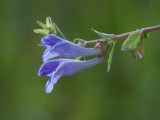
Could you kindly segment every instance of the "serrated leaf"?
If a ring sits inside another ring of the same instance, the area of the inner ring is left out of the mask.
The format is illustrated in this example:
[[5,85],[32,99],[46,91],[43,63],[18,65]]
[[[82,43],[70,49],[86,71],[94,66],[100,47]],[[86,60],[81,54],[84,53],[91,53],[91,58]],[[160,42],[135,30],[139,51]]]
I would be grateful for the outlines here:
[[47,29],[47,26],[43,23],[39,21],[36,22],[40,25],[38,26],[40,26],[44,29]]
[[93,31],[105,40],[108,41],[112,41],[112,38],[113,34],[110,34],[102,33],[96,30],[92,29]]
[[110,45],[110,51],[108,61],[108,73],[110,71],[112,60],[114,50],[116,42],[115,41],[111,47]]
[[139,58],[142,58],[143,57],[145,53],[144,48],[144,42],[142,41],[139,46],[138,49],[137,54],[138,52]]
[[122,46],[121,50],[126,51],[128,51],[133,50],[137,48],[141,41],[141,34],[137,31],[134,32],[128,36],[128,37],[124,42]]
[[34,32],[37,33],[45,35],[48,35],[49,34],[49,30],[38,29],[34,29]]

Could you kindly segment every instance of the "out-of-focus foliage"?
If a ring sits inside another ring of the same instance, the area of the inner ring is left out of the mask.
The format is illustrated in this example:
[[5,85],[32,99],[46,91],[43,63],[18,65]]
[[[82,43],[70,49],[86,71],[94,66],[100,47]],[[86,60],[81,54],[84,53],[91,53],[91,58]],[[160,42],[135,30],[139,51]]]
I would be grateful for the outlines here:
[[160,53],[159,49],[160,41],[160,31],[158,31],[151,33],[149,39],[144,39],[145,49],[146,54],[143,58],[133,61],[127,53],[120,50],[123,43],[124,39],[120,40],[116,45],[114,52],[114,58],[112,62],[112,68],[109,74],[107,72],[107,64],[103,63],[73,75],[61,78],[55,86],[54,91],[50,94],[46,94],[44,88],[47,78],[43,78],[37,76],[38,69],[42,63],[42,58],[41,58],[44,48],[37,46],[42,36],[34,33],[33,29],[38,28],[36,21],[39,20],[45,23],[45,19],[48,15],[52,17],[54,21],[64,33],[68,40],[72,41],[75,38],[81,37],[82,39],[89,40],[96,39],[99,37],[91,31],[91,28],[111,34],[119,34],[135,30],[143,27],[147,27],[160,24],[159,6],[160,1],[156,0],[100,0],[94,0],[90,1],[84,0],[38,0],[40,1],[32,0],[2,0],[0,5],[1,19],[1,27],[0,31],[1,35],[0,53],[1,57],[0,62],[1,63],[0,68],[1,69],[0,76],[0,119],[5,120],[73,120],[160,120],[160,78],[159,74],[160,64]]

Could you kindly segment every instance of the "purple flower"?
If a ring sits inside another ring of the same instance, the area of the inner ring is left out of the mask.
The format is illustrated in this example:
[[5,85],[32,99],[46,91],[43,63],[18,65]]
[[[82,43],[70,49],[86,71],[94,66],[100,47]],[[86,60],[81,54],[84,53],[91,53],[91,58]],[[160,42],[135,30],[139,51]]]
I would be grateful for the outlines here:
[[43,44],[45,49],[46,49],[43,55],[43,63],[38,73],[39,76],[45,76],[49,77],[49,79],[46,85],[45,91],[48,93],[50,93],[53,89],[53,87],[54,85],[61,76],[65,76],[73,74],[89,67],[93,66],[102,61],[103,58],[97,57],[91,60],[85,61],[76,60],[72,59],[56,59],[48,61],[50,59],[56,57],[72,57],[85,56],[96,55],[100,55],[101,51],[101,48],[87,48],[81,47],[66,40],[60,38],[54,35],[47,35],[41,39],[41,41]]
[[75,60],[71,59],[59,59],[48,61],[42,64],[42,65],[39,71],[38,75],[41,76],[45,76],[49,77],[49,79],[46,85],[45,91],[47,92],[45,93],[50,93],[53,89],[53,87],[54,85],[61,76],[65,76],[73,74],[82,70],[90,67],[93,66],[102,61],[103,58],[94,58],[94,59],[86,61]]
[[68,41],[51,34],[52,35],[48,35],[42,38],[41,41],[46,49],[44,53],[42,59],[43,57],[43,62],[45,62],[50,59],[56,57],[72,57],[85,56],[96,55],[100,53],[101,53],[101,49],[99,48],[87,48],[81,47]]

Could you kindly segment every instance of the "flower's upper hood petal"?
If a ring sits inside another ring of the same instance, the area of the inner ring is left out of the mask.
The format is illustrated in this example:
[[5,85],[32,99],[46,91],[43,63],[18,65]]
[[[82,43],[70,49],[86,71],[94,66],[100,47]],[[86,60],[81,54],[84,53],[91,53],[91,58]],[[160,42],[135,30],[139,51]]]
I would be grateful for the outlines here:
[[41,41],[43,44],[43,45],[46,49],[52,47],[58,43],[63,41],[67,41],[65,40],[60,38],[54,35],[51,34],[43,37],[42,37]]
[[54,60],[48,61],[42,64],[39,70],[38,75],[41,76],[46,76],[50,77],[54,70],[55,71],[56,70],[58,66],[68,61],[70,61],[70,59],[58,59]]

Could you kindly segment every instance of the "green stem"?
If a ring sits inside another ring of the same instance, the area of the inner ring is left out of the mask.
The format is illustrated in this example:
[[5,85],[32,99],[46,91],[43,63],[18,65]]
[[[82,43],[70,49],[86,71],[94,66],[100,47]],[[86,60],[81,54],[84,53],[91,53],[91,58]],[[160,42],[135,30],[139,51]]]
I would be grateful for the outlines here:
[[[155,26],[149,27],[148,27],[137,30],[140,32],[138,33],[145,34],[146,33],[155,31],[160,30],[160,25]],[[113,40],[117,40],[128,36],[134,32],[136,31],[132,31],[130,32],[129,32],[117,35],[113,34],[112,37]],[[103,42],[106,40],[102,39],[96,39],[98,40],[85,41],[84,43],[80,44],[85,47],[86,46],[90,44],[94,44],[98,42]]]

